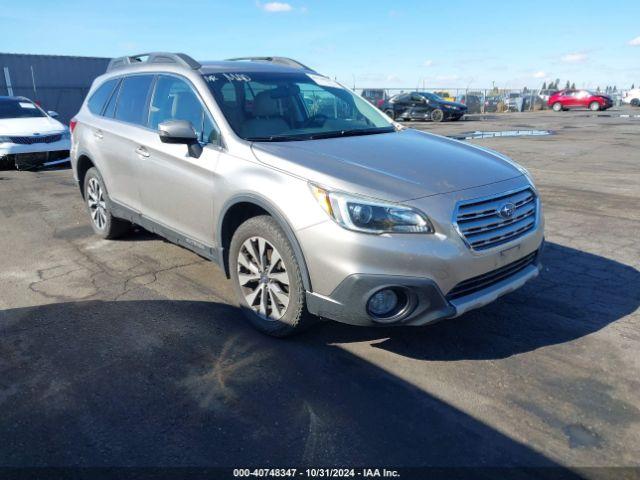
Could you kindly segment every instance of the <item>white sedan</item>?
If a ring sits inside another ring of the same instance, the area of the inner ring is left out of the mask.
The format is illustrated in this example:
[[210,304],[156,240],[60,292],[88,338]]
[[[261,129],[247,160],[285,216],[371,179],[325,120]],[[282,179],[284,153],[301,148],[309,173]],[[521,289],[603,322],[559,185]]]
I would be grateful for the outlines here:
[[622,100],[623,103],[630,104],[634,106],[640,106],[640,88],[634,88],[624,93]]
[[0,168],[7,168],[30,169],[69,161],[70,137],[68,128],[54,118],[57,114],[53,112],[46,112],[29,99],[22,97],[10,97],[0,96]]

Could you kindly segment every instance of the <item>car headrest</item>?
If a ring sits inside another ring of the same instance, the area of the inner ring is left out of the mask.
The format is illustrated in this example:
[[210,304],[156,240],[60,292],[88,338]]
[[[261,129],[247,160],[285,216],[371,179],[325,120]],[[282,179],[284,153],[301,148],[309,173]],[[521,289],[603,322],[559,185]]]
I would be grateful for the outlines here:
[[268,90],[259,93],[255,96],[253,110],[254,116],[259,117],[266,117],[279,116],[280,112],[278,107],[278,103],[277,99],[272,97],[272,91]]

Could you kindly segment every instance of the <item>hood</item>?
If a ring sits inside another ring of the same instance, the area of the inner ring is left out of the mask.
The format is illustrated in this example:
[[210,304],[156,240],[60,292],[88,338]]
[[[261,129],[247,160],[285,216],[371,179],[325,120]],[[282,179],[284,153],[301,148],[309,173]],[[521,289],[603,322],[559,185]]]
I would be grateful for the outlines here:
[[258,160],[273,167],[329,188],[391,201],[402,201],[465,189],[497,182],[520,176],[524,173],[513,163],[496,153],[465,143],[447,138],[410,129],[382,134],[291,142],[253,143],[251,147]]
[[48,133],[59,132],[67,129],[64,125],[55,119],[48,117],[37,117],[33,118],[22,118],[0,119],[0,135],[29,136],[33,135],[35,133],[44,134]]

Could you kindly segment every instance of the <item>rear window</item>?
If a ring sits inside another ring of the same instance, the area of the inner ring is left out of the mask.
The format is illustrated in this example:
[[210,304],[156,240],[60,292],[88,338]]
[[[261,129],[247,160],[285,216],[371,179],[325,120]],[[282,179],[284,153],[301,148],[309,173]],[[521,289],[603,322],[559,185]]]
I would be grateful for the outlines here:
[[110,97],[117,83],[117,79],[112,79],[107,81],[100,86],[96,90],[90,98],[87,104],[89,111],[95,114],[99,115],[102,113],[105,104]]
[[147,102],[151,85],[154,77],[151,75],[138,75],[124,78],[121,85],[119,93],[115,116],[116,119],[126,122],[141,125],[147,125]]
[[43,117],[46,115],[35,104],[28,100],[24,99],[0,99],[0,119],[24,118]]

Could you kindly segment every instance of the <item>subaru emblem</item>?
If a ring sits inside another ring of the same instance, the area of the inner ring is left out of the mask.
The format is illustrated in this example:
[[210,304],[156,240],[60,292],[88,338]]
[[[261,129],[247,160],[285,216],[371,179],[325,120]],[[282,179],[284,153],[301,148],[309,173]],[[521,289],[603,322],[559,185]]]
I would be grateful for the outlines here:
[[506,219],[511,219],[513,216],[516,210],[516,206],[512,203],[508,202],[499,207],[497,211],[498,215],[503,218]]

